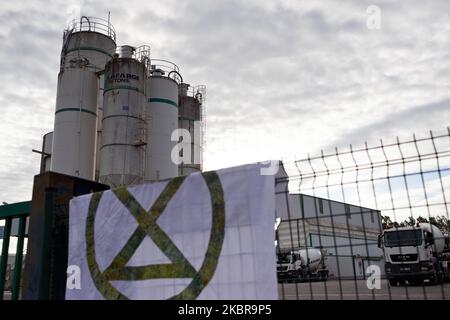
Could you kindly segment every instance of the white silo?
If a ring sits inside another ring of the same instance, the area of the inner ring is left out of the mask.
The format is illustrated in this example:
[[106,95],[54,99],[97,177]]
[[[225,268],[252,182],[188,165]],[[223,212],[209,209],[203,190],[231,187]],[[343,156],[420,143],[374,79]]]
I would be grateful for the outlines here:
[[103,104],[103,114],[100,159],[100,170],[99,181],[114,187],[135,184],[142,182],[144,171],[145,122],[143,116],[143,108],[145,101],[146,64],[140,61],[148,60],[149,51],[141,50],[139,59],[131,46],[122,46],[119,51],[120,55],[106,64],[105,71],[105,78]]
[[99,75],[104,68],[106,62],[113,56],[116,47],[114,30],[108,21],[96,18],[84,17],[74,22],[64,34],[64,40],[61,55],[61,68],[58,78],[58,83],[52,153],[51,171],[76,176],[90,180],[94,180],[95,154],[96,150],[97,106],[97,98],[99,87]]
[[176,145],[177,142],[171,140],[172,133],[178,128],[178,83],[181,77],[179,74],[178,67],[170,62],[156,59],[151,59],[152,64],[147,81],[147,100],[145,110],[147,129],[147,137],[146,158],[145,181],[155,181],[174,177],[178,176],[178,165],[173,162],[171,158],[172,150]]
[[179,87],[179,128],[185,129],[191,133],[191,147],[190,149],[191,159],[190,163],[183,163],[179,165],[179,176],[187,175],[191,173],[201,171],[203,162],[203,134],[204,136],[203,128],[203,115],[206,90],[206,86],[201,86],[193,87],[190,91],[189,89],[190,85],[182,82]]

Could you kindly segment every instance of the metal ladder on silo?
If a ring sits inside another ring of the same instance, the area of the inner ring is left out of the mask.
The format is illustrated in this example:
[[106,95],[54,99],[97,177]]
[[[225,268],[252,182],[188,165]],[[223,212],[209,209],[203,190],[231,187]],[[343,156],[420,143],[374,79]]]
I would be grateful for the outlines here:
[[142,120],[140,124],[136,129],[134,146],[143,150],[142,153],[140,161],[140,165],[139,172],[140,170],[140,175],[143,180],[145,173],[145,157],[147,145],[147,132],[146,119],[144,116],[140,116]]

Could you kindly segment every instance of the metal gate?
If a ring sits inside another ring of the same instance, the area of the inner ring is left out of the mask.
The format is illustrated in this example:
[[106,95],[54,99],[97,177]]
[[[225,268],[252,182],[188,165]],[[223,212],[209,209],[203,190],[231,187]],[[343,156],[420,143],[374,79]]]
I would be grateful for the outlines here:
[[[5,289],[7,280],[10,280],[11,274],[8,270],[12,270],[11,297],[12,300],[18,300],[20,293],[20,287],[22,275],[22,268],[23,256],[24,240],[26,236],[26,228],[27,218],[30,212],[31,201],[25,201],[27,202],[22,202],[0,206],[0,220],[4,222],[3,234],[0,234],[2,241],[2,245],[0,261],[0,300],[4,300]],[[17,243],[15,251],[14,263],[15,264],[8,266],[10,241],[12,237],[17,237]]]

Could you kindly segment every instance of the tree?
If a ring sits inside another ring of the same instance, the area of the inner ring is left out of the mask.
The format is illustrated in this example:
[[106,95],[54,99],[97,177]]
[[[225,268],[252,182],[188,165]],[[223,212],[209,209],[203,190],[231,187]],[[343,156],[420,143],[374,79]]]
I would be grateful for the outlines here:
[[391,218],[389,216],[385,216],[381,215],[382,224],[382,228],[385,229],[387,229],[389,225],[393,224],[392,223]]
[[427,219],[420,216],[417,218],[417,222],[420,223],[429,223],[429,221]]
[[389,216],[381,216],[383,224],[383,229],[385,229],[392,226],[397,227],[401,227],[414,226],[418,223],[429,223],[434,225],[439,228],[442,232],[446,233],[450,233],[450,220],[446,216],[442,216],[430,217],[428,221],[428,219],[420,216],[416,219],[410,217],[402,222],[399,223],[395,221],[393,223]]
[[383,225],[384,224],[388,224],[386,225],[392,224],[391,218],[389,216],[385,216],[381,215]]
[[405,221],[407,226],[415,226],[416,224],[416,220],[412,217],[410,216],[408,219],[407,223],[405,219]]
[[401,226],[395,221],[396,222],[392,222],[391,218],[389,216],[385,216],[381,215],[382,221],[382,225],[383,229],[386,229],[392,226],[397,227]]
[[430,223],[434,224],[436,226],[442,231],[445,233],[450,233],[450,222],[448,218],[444,216],[438,216],[436,217],[430,217]]

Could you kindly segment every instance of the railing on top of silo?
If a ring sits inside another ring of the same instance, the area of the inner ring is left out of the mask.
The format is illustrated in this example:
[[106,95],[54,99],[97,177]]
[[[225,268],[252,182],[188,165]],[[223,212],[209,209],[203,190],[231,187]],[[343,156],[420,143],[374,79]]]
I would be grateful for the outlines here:
[[163,71],[167,77],[171,78],[172,79],[179,84],[183,82],[183,79],[180,73],[180,70],[178,66],[174,63],[170,61],[162,59],[151,59],[151,63],[150,68],[148,68],[149,75],[151,75],[154,71],[159,69]]
[[87,31],[96,32],[103,34],[111,38],[116,42],[116,32],[113,26],[109,20],[102,19],[102,18],[82,16],[80,19],[75,19],[71,21],[67,29],[75,32]]

